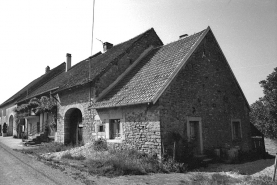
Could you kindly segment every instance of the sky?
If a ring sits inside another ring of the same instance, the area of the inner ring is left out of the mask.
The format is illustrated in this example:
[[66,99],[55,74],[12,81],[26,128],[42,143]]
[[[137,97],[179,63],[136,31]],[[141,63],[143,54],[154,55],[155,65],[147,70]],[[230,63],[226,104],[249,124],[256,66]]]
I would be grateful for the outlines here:
[[1,0],[0,5],[0,76],[1,83],[0,90],[0,104],[6,100],[36,78],[44,74],[47,65],[52,69],[66,60],[66,53],[72,53],[72,66],[87,58],[92,54],[102,51],[102,44],[99,40],[112,43],[115,45],[130,39],[153,27],[164,44],[178,40],[179,36],[185,34],[190,35],[203,30],[210,26],[242,89],[250,105],[264,95],[259,83],[267,77],[277,65],[277,0],[271,0],[141,0],[95,0],[94,25],[93,40],[92,38],[93,0],[5,0]]

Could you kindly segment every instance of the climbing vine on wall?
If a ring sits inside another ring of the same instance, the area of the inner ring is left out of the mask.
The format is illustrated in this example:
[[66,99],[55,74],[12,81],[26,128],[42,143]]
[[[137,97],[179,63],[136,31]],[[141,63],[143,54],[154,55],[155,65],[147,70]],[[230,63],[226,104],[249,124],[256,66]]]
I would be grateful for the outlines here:
[[52,114],[53,118],[53,120],[51,120],[48,122],[48,126],[49,126],[56,129],[57,110],[57,104],[56,100],[52,97],[49,97],[43,96],[39,99],[37,98],[33,98],[26,104],[22,104],[19,106],[15,108],[15,115],[16,123],[19,124],[20,120],[21,119],[32,114],[38,115],[41,113],[48,113]]

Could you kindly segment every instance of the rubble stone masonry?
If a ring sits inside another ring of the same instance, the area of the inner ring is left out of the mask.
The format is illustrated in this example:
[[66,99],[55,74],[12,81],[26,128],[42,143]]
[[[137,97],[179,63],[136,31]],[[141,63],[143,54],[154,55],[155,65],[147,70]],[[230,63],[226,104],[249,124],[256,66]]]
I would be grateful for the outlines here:
[[[106,110],[98,110],[99,115],[102,121],[104,119],[104,124],[108,125],[110,119],[116,119],[120,118],[121,123],[123,128],[121,139],[117,140],[109,140],[109,134],[105,135],[107,140],[110,145],[116,148],[120,147],[125,148],[134,148],[142,152],[154,154],[161,155],[161,144],[160,129],[159,112],[157,106],[141,105],[131,106],[126,107]],[[106,127],[106,132],[109,132],[107,125]]]
[[[159,100],[161,120],[161,136],[165,147],[172,147],[173,144],[171,138],[168,137],[170,132],[180,134],[184,140],[187,140],[187,117],[197,117],[202,119],[202,131],[204,152],[211,149],[222,148],[227,145],[231,146],[238,146],[245,151],[251,148],[251,138],[249,116],[249,109],[246,101],[234,78],[230,69],[211,32],[210,31],[200,44],[198,48],[183,67],[179,73],[168,87]],[[237,119],[241,120],[242,139],[238,140],[232,140],[231,119]]]

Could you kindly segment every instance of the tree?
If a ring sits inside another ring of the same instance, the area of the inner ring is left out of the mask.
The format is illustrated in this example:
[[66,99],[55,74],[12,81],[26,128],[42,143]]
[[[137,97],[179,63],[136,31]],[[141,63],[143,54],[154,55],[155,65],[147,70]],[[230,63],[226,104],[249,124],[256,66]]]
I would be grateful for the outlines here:
[[277,118],[277,67],[272,71],[274,72],[267,76],[267,79],[260,82],[261,86],[262,87],[263,87],[264,96],[263,98],[265,102],[269,107],[269,113],[273,118],[276,122]]
[[266,80],[261,80],[260,84],[263,89],[264,96],[257,101],[251,105],[250,120],[266,137],[275,138],[277,138],[277,68],[275,68],[273,72],[267,76]]

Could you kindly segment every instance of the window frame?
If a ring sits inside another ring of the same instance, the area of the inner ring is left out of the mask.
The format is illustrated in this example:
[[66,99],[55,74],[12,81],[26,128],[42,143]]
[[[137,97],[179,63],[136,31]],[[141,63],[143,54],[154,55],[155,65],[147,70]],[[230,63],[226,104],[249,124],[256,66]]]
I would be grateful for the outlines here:
[[[241,119],[232,119],[231,122],[231,128],[232,138],[233,142],[235,140],[241,140],[242,138],[242,132]],[[234,131],[235,133],[234,123],[239,123],[238,126],[239,124],[239,129],[238,129],[240,133],[239,134],[238,133],[239,137],[236,137]]]
[[187,128],[186,127],[187,131],[187,137],[189,142],[193,141],[192,140],[190,130],[190,122],[197,121],[199,125],[198,126],[199,131],[198,129],[199,138],[200,152],[202,155],[204,150],[203,145],[203,137],[202,122],[202,118],[200,117],[193,117],[187,116],[187,124],[186,122]]
[[[109,119],[109,140],[121,140],[122,138],[122,127],[121,129],[122,120],[120,119]],[[120,135],[118,136],[113,136],[112,138],[113,133],[113,129],[115,129],[111,126],[116,122],[112,123],[112,121],[114,121],[117,120],[119,121],[118,125],[117,129],[118,127],[118,133],[116,133]]]
[[[101,123],[101,124],[98,125],[98,132],[102,132],[100,133],[105,132],[105,125]],[[100,129],[102,126],[102,130]]]

